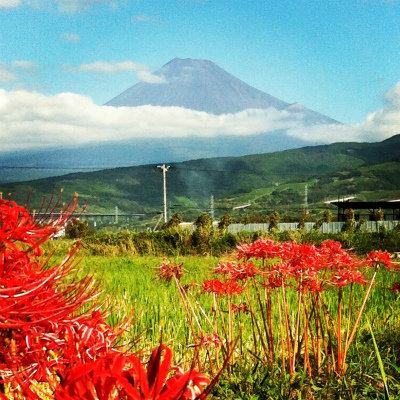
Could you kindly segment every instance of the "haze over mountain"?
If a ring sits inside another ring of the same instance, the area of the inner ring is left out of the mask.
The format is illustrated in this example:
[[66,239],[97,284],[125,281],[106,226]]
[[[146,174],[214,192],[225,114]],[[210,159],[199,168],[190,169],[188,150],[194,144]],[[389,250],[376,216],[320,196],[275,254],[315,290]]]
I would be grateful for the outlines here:
[[[289,127],[305,129],[325,125],[335,125],[340,123],[332,119],[307,108],[298,103],[290,104],[252,87],[231,75],[211,61],[175,58],[151,75],[151,82],[139,82],[108,102],[104,107],[109,106],[129,114],[132,107],[132,113],[142,106],[154,106],[145,112],[159,111],[160,106],[168,112],[176,111],[177,118],[184,118],[188,109],[196,110],[197,126],[183,135],[168,134],[164,134],[161,121],[159,134],[151,137],[139,136],[134,139],[124,140],[116,136],[114,141],[85,144],[78,146],[71,140],[71,147],[0,154],[0,165],[14,167],[26,167],[26,169],[0,168],[0,181],[20,181],[65,174],[75,169],[91,168],[96,169],[157,163],[169,163],[209,157],[241,156],[251,154],[267,153],[328,142],[305,141],[298,136],[288,134]],[[217,118],[221,125],[227,120],[245,120],[249,115],[254,117],[253,122],[262,126],[265,116],[271,114],[269,126],[265,126],[265,133],[247,134],[235,133],[236,123],[231,121],[232,133],[225,131],[208,133],[207,121]],[[138,130],[142,125],[145,132],[146,127],[138,122]],[[198,133],[200,128],[202,135]]]

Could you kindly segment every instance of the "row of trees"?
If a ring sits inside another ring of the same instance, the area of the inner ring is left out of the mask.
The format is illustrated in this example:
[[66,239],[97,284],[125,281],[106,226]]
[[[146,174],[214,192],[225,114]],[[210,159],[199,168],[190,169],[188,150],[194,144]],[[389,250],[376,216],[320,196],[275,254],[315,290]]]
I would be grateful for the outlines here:
[[[332,221],[332,212],[326,208],[319,219],[316,219],[306,212],[302,216],[294,217],[290,217],[285,214],[282,218],[276,210],[268,216],[247,216],[239,218],[232,218],[229,214],[225,214],[220,217],[217,226],[219,230],[226,230],[229,225],[239,223],[243,224],[260,223],[270,224],[272,229],[278,229],[278,224],[282,222],[297,222],[301,231],[304,227],[306,222],[315,222],[314,228],[319,229],[323,223],[328,223]],[[67,238],[76,239],[85,237],[93,233],[93,232],[87,221],[76,220],[66,231]],[[205,211],[198,216],[194,222],[195,229],[200,231],[211,230],[213,226],[213,220]],[[162,230],[168,230],[178,228],[183,221],[183,217],[179,213],[175,213],[162,227]],[[349,232],[354,232],[356,225],[356,217],[353,209],[348,209],[346,216],[346,221],[345,230]],[[385,217],[383,210],[379,209],[375,211],[374,217],[375,221],[384,221]]]
[[[218,229],[226,229],[230,224],[239,223],[245,224],[254,223],[270,223],[273,229],[277,229],[280,222],[299,222],[300,228],[304,225],[305,222],[316,222],[316,227],[318,228],[325,222],[331,222],[332,218],[332,215],[330,211],[326,209],[323,213],[320,219],[315,221],[309,214],[304,214],[303,216],[296,218],[288,218],[288,216],[284,216],[282,220],[278,212],[276,210],[268,216],[248,216],[240,218],[233,218],[228,214],[223,214],[218,222]],[[213,220],[205,211],[194,221],[195,228],[211,228]],[[171,218],[163,227],[163,229],[177,228],[183,221],[183,218],[176,212]]]

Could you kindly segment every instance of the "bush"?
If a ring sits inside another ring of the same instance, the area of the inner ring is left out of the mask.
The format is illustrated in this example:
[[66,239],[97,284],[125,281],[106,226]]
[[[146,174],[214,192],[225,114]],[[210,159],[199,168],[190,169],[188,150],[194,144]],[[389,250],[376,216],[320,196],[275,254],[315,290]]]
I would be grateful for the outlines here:
[[280,221],[280,217],[278,212],[274,211],[270,216],[270,221],[271,229],[278,229],[278,225]]
[[231,219],[229,214],[226,214],[222,215],[218,224],[218,228],[222,230],[226,229],[230,224],[231,223]]
[[65,235],[67,238],[72,239],[78,239],[83,238],[87,236],[92,233],[92,229],[88,226],[88,221],[81,221],[77,219],[70,226],[66,228]]
[[179,227],[180,223],[184,222],[182,217],[179,213],[175,213],[168,222],[163,225],[163,229],[168,229],[175,228]]

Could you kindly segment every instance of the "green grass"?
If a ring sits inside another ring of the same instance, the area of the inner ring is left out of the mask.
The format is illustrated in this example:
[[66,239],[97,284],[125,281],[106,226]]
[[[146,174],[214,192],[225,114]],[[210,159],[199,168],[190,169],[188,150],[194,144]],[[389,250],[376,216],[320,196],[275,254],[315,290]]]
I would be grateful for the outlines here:
[[[109,323],[114,324],[135,310],[134,318],[136,319],[130,334],[134,338],[141,336],[146,345],[155,346],[160,338],[159,330],[161,320],[164,324],[164,337],[166,342],[180,347],[180,342],[184,343],[189,336],[189,329],[179,295],[173,282],[169,283],[163,282],[157,279],[157,268],[164,259],[157,257],[112,257],[88,256],[83,260],[81,267],[84,273],[89,273],[94,270],[97,277],[102,280],[102,286],[105,294],[109,296],[111,317]],[[185,258],[175,258],[176,263],[184,262],[187,276],[184,280],[183,284],[194,284],[194,291],[196,291],[197,283],[207,278],[211,272],[211,268],[216,265],[218,260],[213,258],[187,257]]]

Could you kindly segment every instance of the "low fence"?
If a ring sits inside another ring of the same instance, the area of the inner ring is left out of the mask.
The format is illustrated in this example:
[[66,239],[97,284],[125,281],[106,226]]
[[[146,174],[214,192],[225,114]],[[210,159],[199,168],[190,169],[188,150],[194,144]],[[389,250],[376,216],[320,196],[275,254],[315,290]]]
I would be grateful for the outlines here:
[[[398,226],[400,222],[398,221],[368,221],[360,223],[358,221],[355,226],[356,231],[378,232],[382,230],[391,230]],[[228,232],[235,233],[242,231],[271,231],[272,229],[270,223],[263,223],[261,224],[232,224],[228,226]],[[323,223],[321,227],[317,230],[321,233],[335,233],[343,231],[345,228],[345,222],[331,222],[329,223]],[[278,231],[294,231],[299,229],[299,223],[278,223]],[[303,229],[306,233],[315,228],[315,222],[306,222]]]

